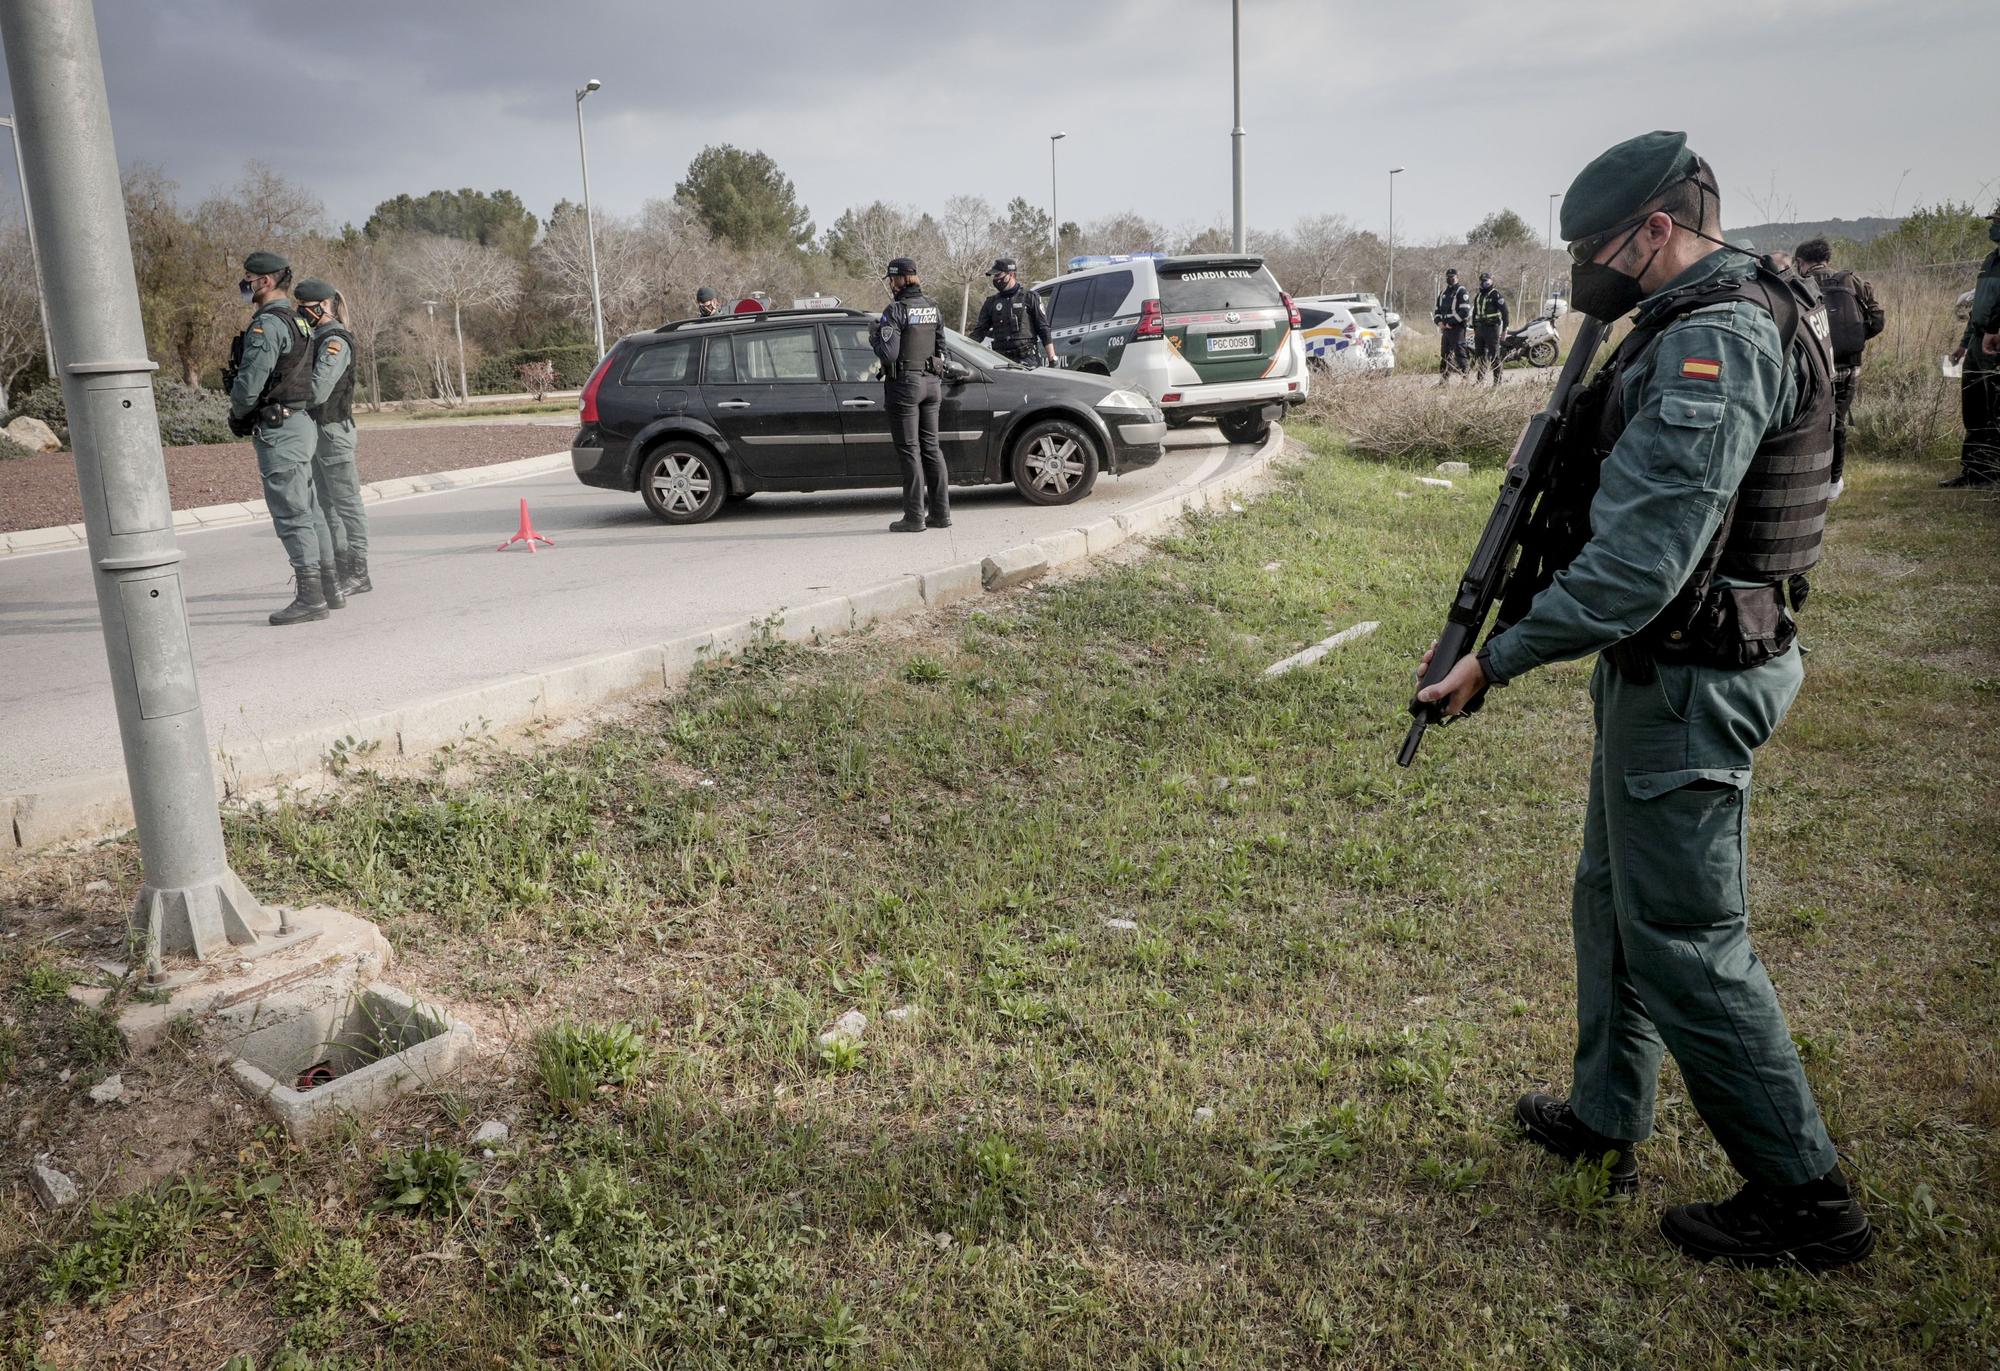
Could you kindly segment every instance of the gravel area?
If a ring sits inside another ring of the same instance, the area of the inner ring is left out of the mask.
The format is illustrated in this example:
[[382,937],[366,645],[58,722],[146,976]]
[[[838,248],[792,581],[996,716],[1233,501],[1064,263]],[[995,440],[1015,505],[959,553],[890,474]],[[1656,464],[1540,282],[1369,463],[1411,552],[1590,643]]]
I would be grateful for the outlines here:
[[[571,433],[567,427],[531,423],[460,425],[437,422],[421,426],[361,430],[357,443],[363,482],[439,472],[537,456],[566,449]],[[0,533],[79,522],[83,516],[71,454],[64,452],[0,462]],[[170,448],[165,451],[172,504],[176,510],[263,497],[252,446],[245,443]]]

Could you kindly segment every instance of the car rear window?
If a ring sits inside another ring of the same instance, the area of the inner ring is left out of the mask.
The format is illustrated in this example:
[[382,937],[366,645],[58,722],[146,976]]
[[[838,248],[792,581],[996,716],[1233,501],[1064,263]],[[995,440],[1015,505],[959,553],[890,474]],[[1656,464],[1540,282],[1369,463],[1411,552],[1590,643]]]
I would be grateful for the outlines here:
[[693,384],[695,374],[696,339],[676,339],[641,350],[627,366],[623,378],[623,384],[630,386],[673,386]]
[[867,324],[858,321],[829,324],[827,330],[833,352],[836,379],[842,382],[855,383],[881,379],[879,364],[869,340]]
[[1097,322],[1117,317],[1121,306],[1132,289],[1133,275],[1130,271],[1116,271],[1096,277],[1084,322]]
[[[821,379],[815,327],[808,325],[802,327],[759,329],[712,340],[708,355],[708,382],[764,382],[817,381]],[[717,345],[728,345],[726,353]]]
[[1266,268],[1222,265],[1189,267],[1184,269],[1162,268],[1159,273],[1162,307],[1167,314],[1204,310],[1279,307],[1282,303],[1279,286]]

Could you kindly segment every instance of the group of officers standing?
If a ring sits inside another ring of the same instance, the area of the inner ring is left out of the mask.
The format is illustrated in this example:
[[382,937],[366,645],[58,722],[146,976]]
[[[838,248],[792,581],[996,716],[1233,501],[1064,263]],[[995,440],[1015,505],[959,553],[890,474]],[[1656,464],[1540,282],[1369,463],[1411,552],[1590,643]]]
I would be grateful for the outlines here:
[[296,580],[293,600],[268,617],[276,627],[326,619],[352,595],[370,591],[367,519],[360,490],[353,408],[355,340],[347,326],[341,293],[322,279],[308,278],[294,283],[292,265],[278,252],[259,250],[246,257],[238,292],[254,312],[235,342],[224,375],[230,397],[230,431],[253,441],[267,508]]
[[1467,333],[1471,332],[1472,378],[1476,383],[1482,370],[1490,370],[1493,386],[1500,385],[1503,336],[1511,318],[1504,295],[1493,283],[1490,273],[1480,272],[1478,291],[1469,293],[1459,281],[1456,267],[1446,268],[1445,284],[1436,301],[1432,320],[1440,329],[1440,385],[1445,384],[1451,374],[1467,374]]

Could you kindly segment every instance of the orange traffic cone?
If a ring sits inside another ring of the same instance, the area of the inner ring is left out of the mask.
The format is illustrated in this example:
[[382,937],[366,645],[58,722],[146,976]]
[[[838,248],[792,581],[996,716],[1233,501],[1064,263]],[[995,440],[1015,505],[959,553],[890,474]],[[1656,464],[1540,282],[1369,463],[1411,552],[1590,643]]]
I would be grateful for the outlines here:
[[526,542],[531,554],[535,552],[536,541],[553,546],[552,540],[534,530],[529,512],[527,499],[523,497],[520,501],[519,527],[516,533],[496,549],[503,551],[517,542]]

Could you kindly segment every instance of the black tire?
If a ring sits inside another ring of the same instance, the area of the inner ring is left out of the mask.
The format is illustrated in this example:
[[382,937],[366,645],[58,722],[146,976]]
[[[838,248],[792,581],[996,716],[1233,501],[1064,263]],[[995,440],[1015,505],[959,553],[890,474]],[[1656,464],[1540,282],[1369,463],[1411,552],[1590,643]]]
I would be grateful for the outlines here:
[[1527,359],[1532,366],[1539,368],[1545,368],[1554,364],[1559,358],[1559,347],[1556,342],[1549,340],[1542,340],[1531,346],[1527,353]]
[[1219,416],[1217,422],[1224,437],[1230,444],[1261,444],[1269,434],[1270,424],[1263,416],[1260,408],[1228,412]]
[[641,462],[638,486],[649,510],[662,521],[678,525],[696,524],[711,518],[720,509],[729,490],[726,474],[715,454],[701,444],[675,440],[650,450]]
[[1100,468],[1095,442],[1085,430],[1071,421],[1051,418],[1032,422],[1014,439],[1009,461],[1010,475],[1022,496],[1036,505],[1054,506],[1074,503],[1090,493]]

